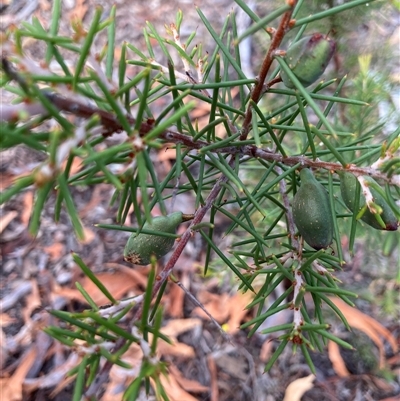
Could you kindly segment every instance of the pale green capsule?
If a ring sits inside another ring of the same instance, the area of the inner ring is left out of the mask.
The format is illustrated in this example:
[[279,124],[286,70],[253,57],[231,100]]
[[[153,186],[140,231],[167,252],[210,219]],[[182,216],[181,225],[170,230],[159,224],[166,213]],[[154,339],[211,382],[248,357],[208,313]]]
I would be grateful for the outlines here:
[[[133,264],[142,265],[148,265],[151,261],[151,257],[153,256],[158,259],[167,254],[173,247],[175,242],[175,238],[141,233],[140,234],[132,233],[128,240],[124,250],[124,260]],[[175,212],[166,216],[153,217],[151,224],[145,223],[143,229],[147,230],[171,233],[174,234],[178,225],[184,221],[189,221],[194,215],[185,215],[180,212]]]
[[300,171],[301,185],[293,200],[292,206],[294,221],[301,235],[310,246],[317,250],[325,248],[332,244],[333,240],[334,225],[328,192],[326,190],[323,185],[316,180],[310,170],[305,168]]
[[[371,194],[374,199],[375,204],[382,208],[382,212],[380,216],[384,223],[385,227],[381,226],[373,213],[367,208],[361,218],[365,223],[376,229],[381,230],[393,231],[397,230],[399,222],[385,199],[372,187],[370,187]],[[360,190],[359,206],[357,211],[354,210],[355,206],[355,197],[356,189],[360,184],[355,176],[348,172],[338,171],[340,178],[340,187],[343,200],[347,207],[353,212],[357,214],[365,206],[366,202],[365,197]],[[378,185],[374,179],[368,176],[363,176],[365,181]]]
[[[285,56],[285,60],[291,70],[305,88],[318,80],[324,72],[335,51],[336,45],[335,41],[319,33],[312,34],[314,35],[304,37],[289,47]],[[291,88],[295,87],[290,79],[284,71],[281,71],[281,78],[286,87]]]

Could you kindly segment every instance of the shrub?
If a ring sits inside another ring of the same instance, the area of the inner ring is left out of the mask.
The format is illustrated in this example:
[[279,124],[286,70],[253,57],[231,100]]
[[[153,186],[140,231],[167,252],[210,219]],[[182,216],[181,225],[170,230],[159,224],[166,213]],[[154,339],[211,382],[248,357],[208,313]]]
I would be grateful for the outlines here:
[[[166,200],[189,192],[193,197],[193,218],[158,274],[154,257],[146,293],[133,299],[116,300],[76,253],[73,259],[113,304],[100,309],[84,290],[79,288],[91,308],[80,313],[51,311],[64,325],[45,328],[47,333],[84,356],[76,370],[75,399],[96,397],[113,364],[129,368],[123,359],[124,353],[133,342],[141,345],[144,357],[138,375],[126,389],[125,399],[134,400],[144,382],[149,389],[149,378],[154,378],[154,390],[160,398],[168,399],[158,379],[167,367],[154,357],[158,340],[169,341],[159,331],[162,318],[160,300],[176,262],[193,235],[203,237],[206,246],[205,273],[214,255],[239,279],[238,291],[252,292],[256,316],[241,326],[253,335],[268,317],[286,309],[292,310],[293,322],[266,329],[265,333],[283,332],[278,346],[264,369],[269,370],[287,345],[300,349],[313,372],[309,350],[322,349],[324,341],[332,340],[345,347],[352,347],[331,333],[321,311],[322,304],[332,308],[348,327],[345,317],[327,295],[334,295],[351,305],[355,294],[342,288],[335,279],[335,272],[343,267],[345,260],[340,238],[343,233],[349,236],[350,253],[361,225],[359,221],[366,212],[382,220],[372,193],[378,193],[398,221],[400,214],[398,209],[400,160],[396,155],[400,142],[398,129],[386,136],[383,144],[374,138],[383,126],[379,124],[352,131],[336,122],[341,108],[367,110],[370,106],[362,100],[340,97],[348,76],[317,82],[306,90],[301,82],[302,65],[293,66],[280,47],[288,31],[296,32],[294,43],[303,39],[306,28],[312,31],[313,23],[372,1],[356,0],[295,20],[304,2],[292,0],[261,19],[241,1],[236,1],[254,23],[238,37],[235,12],[229,15],[221,32],[216,32],[200,9],[197,13],[217,44],[214,53],[206,54],[194,42],[195,32],[182,42],[179,34],[184,15],[178,11],[175,23],[166,27],[167,35],[163,36],[149,23],[143,32],[147,55],[130,43],[122,43],[120,60],[114,60],[116,6],[109,18],[101,20],[102,10],[99,6],[87,31],[78,21],[74,21],[75,37],[57,36],[61,2],[54,1],[52,23],[46,30],[37,19],[9,31],[2,37],[3,47],[1,84],[4,90],[14,95],[12,104],[2,106],[1,149],[24,145],[43,154],[46,158],[33,172],[18,179],[0,194],[1,205],[31,186],[35,187],[36,199],[29,226],[30,235],[35,236],[39,230],[42,211],[51,194],[55,192],[54,219],[58,221],[63,207],[67,211],[76,236],[83,239],[84,233],[71,189],[106,183],[116,189],[112,201],[119,204],[114,225],[98,224],[99,229],[133,231],[156,238],[176,238],[176,234],[151,227],[153,209],[157,204],[163,214],[167,214]],[[299,170],[309,168],[329,194],[324,210],[331,212],[326,221],[333,221],[333,246],[315,251],[304,243],[295,226],[291,204],[299,186]],[[270,35],[269,47],[256,78],[246,77],[241,68],[239,42],[256,32]],[[369,176],[375,179],[372,192],[367,180],[361,180],[354,199],[365,196],[364,206],[357,215],[350,212],[339,194],[339,174],[344,172],[359,178]],[[176,149],[176,162],[163,179],[159,179],[151,160],[151,154],[165,144]],[[231,221],[224,235],[233,237],[230,250],[220,249],[215,240],[215,218],[220,212]],[[44,63],[33,61],[24,55],[23,38],[34,38],[46,46]],[[210,111],[207,125],[199,129],[191,114],[198,104],[207,104]],[[292,283],[277,300],[265,308],[265,299],[285,280]],[[107,46],[95,56],[92,50],[95,37],[107,31]],[[131,206],[137,221],[137,229],[124,226]],[[106,143],[109,137],[120,132],[127,134],[119,143]],[[75,158],[82,159],[83,167],[77,174],[70,171]],[[65,61],[66,51],[77,58],[73,69]],[[126,68],[135,65],[139,73],[127,80]],[[279,85],[281,70],[294,90]],[[151,108],[160,99],[164,99],[162,110],[154,113]],[[157,61],[156,46],[166,60],[166,66]],[[303,299],[311,294],[314,309],[310,310]],[[184,71],[173,62],[177,58],[182,60]],[[96,346],[96,352],[84,352],[92,346]],[[231,94],[234,87],[239,89],[237,97]],[[307,75],[318,78],[323,71]]]

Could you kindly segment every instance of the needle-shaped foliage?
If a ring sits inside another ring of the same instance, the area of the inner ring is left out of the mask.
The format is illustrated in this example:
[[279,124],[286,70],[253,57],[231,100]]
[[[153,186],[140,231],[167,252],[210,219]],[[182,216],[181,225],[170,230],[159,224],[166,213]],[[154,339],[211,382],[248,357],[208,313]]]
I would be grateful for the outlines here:
[[[279,343],[265,368],[269,369],[288,345],[302,352],[311,370],[315,370],[308,350],[322,350],[328,339],[348,348],[352,347],[331,333],[322,309],[330,309],[349,327],[345,317],[330,297],[338,297],[351,306],[356,295],[339,284],[335,276],[345,263],[341,236],[348,235],[351,253],[356,238],[365,228],[359,216],[347,208],[348,203],[357,211],[361,192],[369,214],[379,221],[381,212],[370,195],[377,192],[392,213],[396,229],[400,215],[398,208],[400,174],[399,129],[384,135],[384,142],[375,138],[384,125],[371,114],[370,98],[348,98],[343,90],[348,83],[347,77],[334,76],[332,71],[318,71],[307,76],[323,76],[323,81],[314,82],[306,89],[301,82],[301,58],[295,70],[281,46],[291,29],[295,34],[294,43],[313,30],[313,24],[356,7],[363,7],[373,1],[353,0],[303,18],[295,19],[304,6],[303,1],[289,1],[265,17],[258,16],[241,0],[236,2],[254,23],[246,30],[239,33],[235,13],[228,15],[221,29],[212,26],[205,13],[197,8],[199,18],[215,42],[215,48],[209,55],[195,39],[196,31],[186,38],[180,38],[180,28],[185,22],[182,12],[177,12],[176,21],[163,29],[148,22],[143,28],[143,44],[116,42],[116,5],[107,18],[102,18],[102,7],[96,7],[93,18],[86,30],[80,21],[74,21],[75,37],[58,36],[61,0],[53,3],[53,20],[46,29],[37,18],[11,30],[3,38],[2,70],[0,79],[2,90],[13,95],[13,103],[2,106],[0,149],[23,145],[43,154],[45,159],[30,173],[17,179],[0,193],[1,205],[33,185],[36,197],[29,228],[32,237],[38,233],[44,208],[55,193],[54,219],[58,222],[62,208],[66,210],[76,235],[82,239],[85,234],[73,194],[73,188],[107,184],[115,190],[110,203],[118,206],[114,224],[97,224],[98,229],[132,231],[131,241],[143,241],[135,249],[146,249],[146,259],[152,266],[145,293],[133,299],[117,300],[77,254],[73,255],[75,262],[112,304],[100,308],[81,285],[76,285],[91,309],[76,313],[57,311],[51,312],[62,325],[45,328],[46,332],[84,357],[71,374],[76,375],[74,399],[96,397],[112,365],[133,368],[124,359],[124,353],[134,344],[142,349],[143,359],[136,378],[127,386],[124,400],[135,400],[143,387],[149,393],[151,387],[160,399],[168,399],[160,380],[167,366],[156,357],[158,341],[169,341],[160,331],[162,319],[160,303],[173,267],[189,240],[195,235],[203,239],[205,257],[204,274],[212,274],[216,265],[236,278],[236,291],[251,292],[253,299],[248,308],[254,311],[252,318],[240,327],[251,335],[260,330],[265,334],[279,333]],[[172,254],[156,275],[156,255],[166,254],[145,247],[167,242],[169,246],[177,236],[174,232],[150,225],[155,206],[166,216],[171,202],[186,193],[192,200],[193,220],[176,243]],[[307,191],[296,205],[296,213],[308,219],[305,230],[313,230],[315,216],[328,213],[323,220],[329,222],[329,241],[322,241],[311,232],[299,234],[292,211],[292,201],[302,184],[299,171],[308,168],[323,197],[324,209],[310,212]],[[257,33],[264,34],[268,49],[256,78],[246,76],[242,68],[241,41]],[[161,178],[152,161],[156,151],[166,144],[175,151],[175,164]],[[26,57],[23,44],[24,37],[37,39],[46,50],[44,64]],[[359,183],[352,199],[341,200],[340,177],[347,173]],[[260,328],[267,318],[286,310],[291,311],[291,322],[268,328]],[[223,235],[231,238],[229,249],[221,248],[216,223],[219,214],[230,221]],[[369,125],[346,123],[339,118],[343,108],[353,116],[358,112],[368,117]],[[105,31],[108,46],[94,58],[94,42]],[[208,108],[208,119],[200,127],[193,113],[200,107]],[[374,85],[365,72],[351,84],[361,91],[364,84]],[[134,228],[124,224],[132,210],[137,223]],[[107,142],[109,137],[122,132],[126,133],[120,142]],[[66,61],[65,53],[76,58],[73,70]],[[290,89],[281,85],[280,71],[290,82]],[[135,67],[136,75],[127,79],[127,66]],[[373,188],[359,177],[375,177]],[[79,172],[71,168],[78,159],[82,163]],[[313,250],[307,243],[309,237],[319,245]],[[115,59],[114,46],[121,49],[119,61]]]

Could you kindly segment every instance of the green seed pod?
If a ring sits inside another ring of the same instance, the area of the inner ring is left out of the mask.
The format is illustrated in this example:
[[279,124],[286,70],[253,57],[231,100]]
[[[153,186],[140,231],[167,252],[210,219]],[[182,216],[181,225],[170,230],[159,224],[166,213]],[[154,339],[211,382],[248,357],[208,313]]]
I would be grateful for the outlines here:
[[[382,209],[382,213],[380,215],[385,227],[382,226],[378,221],[374,213],[370,212],[368,206],[361,218],[365,223],[376,229],[381,230],[395,231],[398,227],[398,222],[396,217],[385,199],[372,187],[370,187],[371,194],[374,199],[374,203]],[[338,173],[340,177],[340,187],[343,200],[346,205],[352,212],[358,214],[365,206],[367,202],[361,190],[360,193],[359,206],[357,211],[355,211],[355,199],[356,189],[360,184],[355,176],[348,172],[339,171]],[[368,176],[363,176],[365,181],[378,185],[374,179]]]
[[[139,233],[132,233],[128,240],[124,250],[124,260],[133,264],[142,265],[146,265],[150,263],[153,255],[158,259],[167,254],[172,249],[175,242],[175,238],[162,236]],[[175,212],[166,216],[162,216],[154,217],[151,224],[145,223],[142,229],[170,233],[174,234],[178,225],[184,221],[190,220],[193,216],[191,215],[184,215],[180,212]]]
[[[304,37],[289,47],[285,56],[285,60],[292,71],[305,88],[319,79],[324,72],[335,51],[336,45],[335,41],[319,33],[312,34],[314,35]],[[281,71],[281,78],[286,87],[291,88],[295,87],[290,79],[284,71]]]
[[317,250],[328,247],[333,241],[334,224],[332,214],[329,197],[328,193],[322,184],[317,181],[309,169],[302,169],[300,173],[301,185],[294,198],[292,206],[294,221],[300,233],[306,242],[313,248]]

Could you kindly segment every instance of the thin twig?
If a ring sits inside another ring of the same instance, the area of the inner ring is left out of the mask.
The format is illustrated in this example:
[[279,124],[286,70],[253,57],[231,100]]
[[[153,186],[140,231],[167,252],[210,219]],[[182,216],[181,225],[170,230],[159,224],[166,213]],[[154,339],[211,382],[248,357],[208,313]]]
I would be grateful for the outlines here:
[[185,293],[188,297],[192,303],[199,307],[209,318],[211,322],[215,325],[224,339],[229,342],[233,342],[232,341],[229,335],[225,332],[221,326],[213,317],[208,311],[205,307],[180,281],[177,281],[173,280],[173,282],[179,286]]
[[[295,236],[296,230],[292,210],[290,206],[290,202],[288,197],[286,184],[286,180],[282,179],[279,183],[279,190],[282,197],[285,208],[285,212],[288,226],[288,230],[294,247],[300,251],[299,242]],[[277,166],[275,169],[278,174],[282,175],[283,171],[281,167]]]
[[[261,67],[257,82],[251,94],[251,100],[257,104],[264,89],[264,82],[274,59],[274,53],[280,45],[289,26],[292,14],[298,0],[288,0],[288,4],[290,5],[291,9],[284,14],[277,29],[273,33],[271,43]],[[252,109],[251,104],[253,103],[249,101],[242,128],[242,133],[240,137],[241,140],[245,140],[247,137],[250,130],[250,125],[252,118]]]
[[[159,275],[158,276],[153,288],[152,297],[154,298],[159,291],[163,284],[169,277],[177,261],[184,249],[187,243],[192,236],[192,227],[200,223],[209,209],[211,208],[213,203],[217,197],[222,187],[222,184],[228,181],[227,176],[221,176],[217,181],[211,191],[204,205],[197,210],[190,225],[180,239],[170,258]],[[94,381],[85,393],[87,399],[98,394],[101,389],[103,384],[107,382],[113,364],[107,360],[99,373],[96,377]],[[129,320],[128,327],[133,327],[134,323],[141,318],[143,301],[139,301],[131,311]],[[114,353],[121,349],[125,344],[127,340],[121,337],[117,341],[112,351]]]

